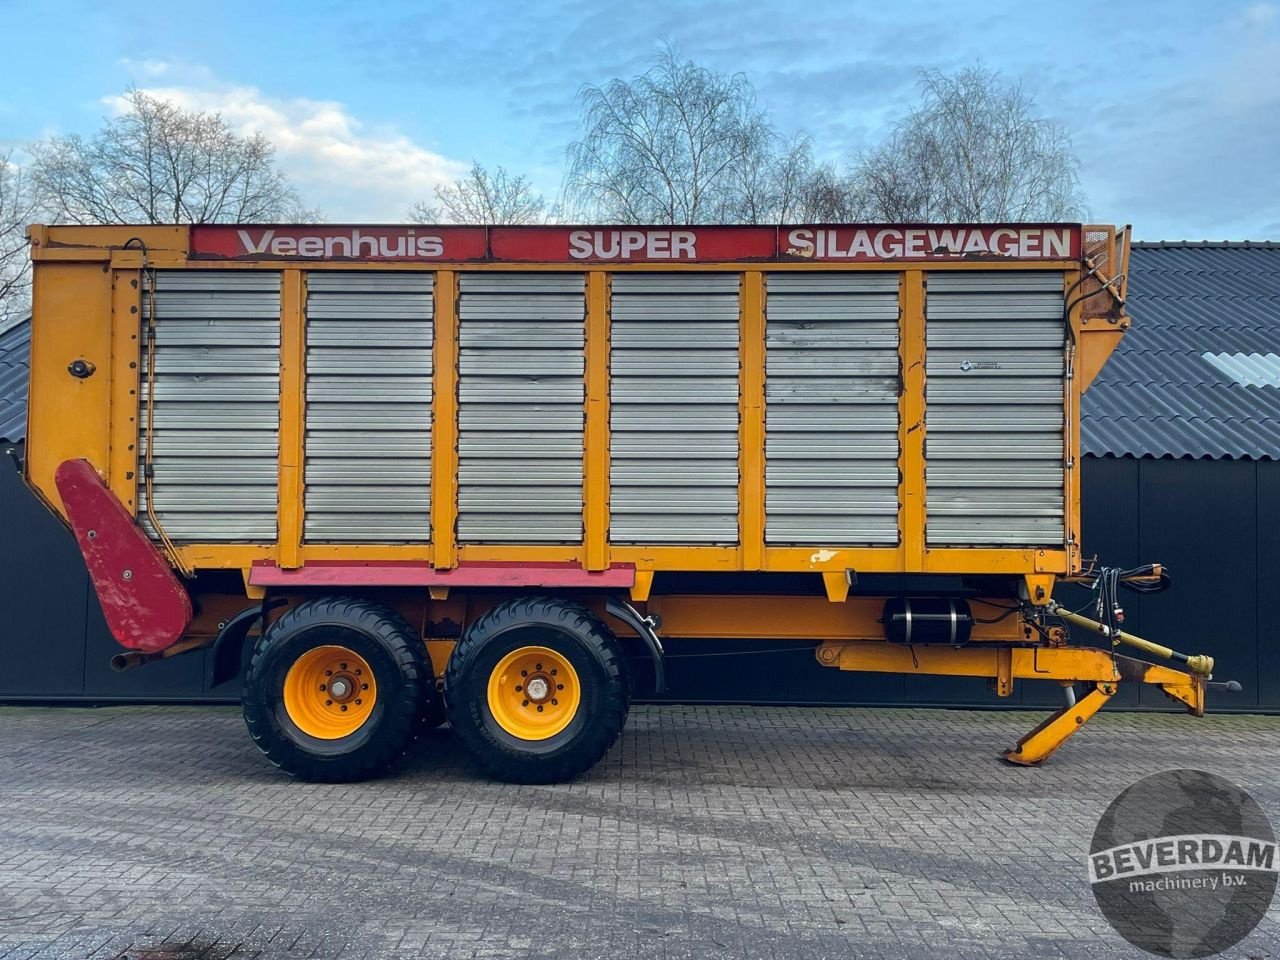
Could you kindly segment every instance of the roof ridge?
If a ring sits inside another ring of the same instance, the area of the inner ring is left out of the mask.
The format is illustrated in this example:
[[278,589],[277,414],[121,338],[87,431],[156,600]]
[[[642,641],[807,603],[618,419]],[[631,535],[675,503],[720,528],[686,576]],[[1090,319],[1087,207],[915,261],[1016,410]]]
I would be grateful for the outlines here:
[[1181,240],[1172,241],[1132,241],[1131,247],[1137,249],[1209,248],[1280,249],[1280,241],[1270,240],[1219,241],[1205,240],[1197,241]]

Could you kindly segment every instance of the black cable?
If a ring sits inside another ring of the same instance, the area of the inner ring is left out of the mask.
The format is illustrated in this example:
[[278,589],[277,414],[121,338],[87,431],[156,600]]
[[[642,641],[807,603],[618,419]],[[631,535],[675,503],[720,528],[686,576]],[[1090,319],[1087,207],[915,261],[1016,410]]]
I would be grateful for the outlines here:
[[701,653],[664,653],[663,660],[733,656],[743,656],[804,651],[811,653],[817,648],[818,644],[806,644],[803,640],[783,647],[770,648],[762,650],[742,650]]
[[1129,569],[1114,568],[1097,565],[1092,561],[1090,567],[1079,574],[1070,578],[1071,582],[1080,583],[1096,590],[1099,579],[1105,577],[1114,578],[1115,584],[1133,592],[1150,594],[1169,589],[1172,585],[1172,577],[1161,564],[1147,564]]
[[969,601],[973,603],[978,603],[998,609],[1010,611],[1016,611],[1021,608],[1017,605],[1009,606],[1003,604],[999,604],[988,600],[975,598]]
[[[1018,612],[1019,608],[1015,607],[1009,608],[1000,608],[1006,611],[1002,614],[993,618],[982,618],[971,615],[971,619],[974,623],[987,624],[995,624],[1003,621],[1012,615]],[[992,603],[991,606],[997,606]]]

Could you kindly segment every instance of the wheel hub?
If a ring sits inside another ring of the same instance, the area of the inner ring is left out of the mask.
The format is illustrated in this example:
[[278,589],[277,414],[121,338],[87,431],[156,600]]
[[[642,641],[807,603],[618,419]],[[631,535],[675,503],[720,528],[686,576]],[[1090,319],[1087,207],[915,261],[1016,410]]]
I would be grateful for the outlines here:
[[337,645],[325,645],[306,651],[300,655],[286,675],[282,694],[284,710],[299,730],[310,736],[326,740],[341,739],[356,732],[368,719],[376,702],[377,690],[372,668],[362,657],[349,648]]
[[346,702],[353,698],[356,687],[354,678],[348,675],[336,675],[328,685],[328,691],[333,700],[340,703]]
[[548,739],[566,729],[577,714],[581,699],[581,689],[578,676],[572,664],[561,652],[548,647],[532,645],[518,648],[505,656],[493,668],[488,685],[487,700],[489,711],[496,723],[508,734],[521,740],[534,741]]

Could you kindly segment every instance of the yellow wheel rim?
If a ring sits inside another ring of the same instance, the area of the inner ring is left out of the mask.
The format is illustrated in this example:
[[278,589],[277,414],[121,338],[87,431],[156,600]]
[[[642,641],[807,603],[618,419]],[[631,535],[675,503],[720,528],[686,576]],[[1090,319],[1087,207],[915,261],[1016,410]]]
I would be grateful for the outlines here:
[[533,741],[548,739],[563,731],[577,714],[581,697],[581,689],[576,671],[564,656],[551,649],[540,646],[524,646],[506,655],[491,672],[487,690],[487,702],[493,718],[504,731],[516,738]]
[[311,649],[297,659],[286,674],[283,692],[284,707],[290,719],[305,734],[323,740],[338,740],[355,733],[368,719],[376,703],[377,689],[372,670],[367,662],[352,650],[339,645],[326,645]]

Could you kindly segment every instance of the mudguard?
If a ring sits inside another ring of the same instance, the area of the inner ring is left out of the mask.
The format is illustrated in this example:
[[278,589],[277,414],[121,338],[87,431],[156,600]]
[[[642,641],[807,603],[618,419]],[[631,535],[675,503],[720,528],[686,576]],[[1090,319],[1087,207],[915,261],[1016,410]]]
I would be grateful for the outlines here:
[[62,461],[55,473],[55,482],[112,637],[123,647],[145,653],[159,653],[179,641],[192,621],[193,612],[190,597],[163,554],[151,541],[86,459]]

